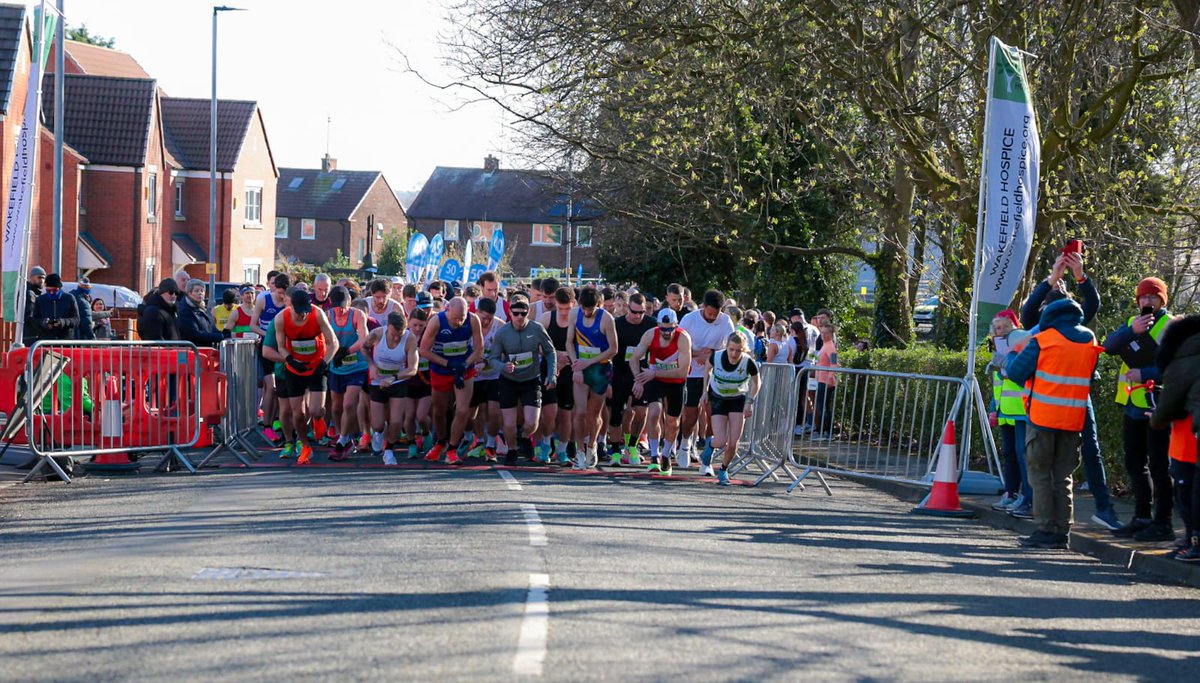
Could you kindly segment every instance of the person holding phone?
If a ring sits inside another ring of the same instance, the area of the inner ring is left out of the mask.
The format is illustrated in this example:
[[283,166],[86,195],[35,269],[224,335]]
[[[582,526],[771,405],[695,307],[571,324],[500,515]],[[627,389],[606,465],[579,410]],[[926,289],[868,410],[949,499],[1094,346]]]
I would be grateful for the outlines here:
[[1161,389],[1161,373],[1154,360],[1159,341],[1171,320],[1166,308],[1168,296],[1166,283],[1157,277],[1147,277],[1139,282],[1135,292],[1139,313],[1128,318],[1126,324],[1109,334],[1104,345],[1106,353],[1120,356],[1123,360],[1117,380],[1116,402],[1124,407],[1122,431],[1124,444],[1125,466],[1134,491],[1135,503],[1134,517],[1130,524],[1112,532],[1117,536],[1130,537],[1140,542],[1159,542],[1173,540],[1175,536],[1172,525],[1173,499],[1168,455],[1170,431],[1150,429],[1148,414],[1153,409]]

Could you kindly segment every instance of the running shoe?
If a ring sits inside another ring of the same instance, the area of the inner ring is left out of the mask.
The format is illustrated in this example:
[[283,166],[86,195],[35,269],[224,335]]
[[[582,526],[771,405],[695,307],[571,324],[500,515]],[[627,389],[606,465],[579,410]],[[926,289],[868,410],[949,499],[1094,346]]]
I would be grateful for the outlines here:
[[371,446],[371,437],[369,433],[364,433],[359,437],[358,442],[358,450],[368,450]]
[[313,427],[314,436],[319,440],[325,439],[328,429],[328,425],[324,419],[314,420]]
[[557,458],[557,463],[561,466],[566,466],[571,464],[571,457],[567,452],[563,451],[558,453]]
[[350,447],[350,442],[343,442],[339,440],[333,444],[329,458],[329,460],[337,462],[346,460],[348,457],[347,452]]
[[662,471],[658,463],[652,462],[647,466],[646,471],[648,473],[658,473]]
[[487,448],[485,443],[478,440],[476,440],[474,447],[467,451],[466,456],[468,458],[481,458],[485,457]]
[[582,471],[588,469],[587,463],[588,459],[587,452],[587,448],[581,451],[578,451],[574,462],[572,465],[572,470],[577,471]]
[[1102,526],[1111,531],[1115,531],[1121,529],[1123,525],[1120,521],[1114,509],[1110,507],[1103,510],[1097,510],[1095,514],[1090,519],[1095,523]]
[[285,460],[295,457],[296,453],[295,444],[289,442],[285,443],[279,455],[279,458]]
[[371,433],[370,442],[371,450],[375,452],[384,450],[385,446],[384,437],[382,433],[376,433]]
[[614,448],[609,455],[609,466],[614,467],[618,467],[622,465],[622,450]]
[[517,464],[517,451],[510,451],[505,455],[504,462],[505,465],[511,467]]
[[391,448],[389,448],[384,450],[383,455],[383,465],[396,465],[397,463],[394,452]]
[[410,443],[407,449],[408,459],[416,459],[420,456],[416,442]]
[[458,464],[462,461],[458,455],[457,449],[451,449],[446,453],[445,462],[446,464],[453,465]]
[[1023,504],[1009,508],[1007,512],[1012,517],[1020,519],[1033,519],[1033,515],[1032,504]]
[[491,463],[497,463],[498,461],[497,455],[494,449],[490,447],[485,446],[483,456],[486,462]]
[[274,429],[270,427],[263,428],[263,434],[266,439],[274,445],[278,441],[282,439]]
[[549,464],[551,460],[550,454],[551,450],[549,444],[542,445],[537,445],[533,459],[536,462],[544,464]]
[[1005,511],[1012,507],[1016,503],[1018,496],[1005,492],[998,501],[991,506],[992,509],[998,511]]
[[297,465],[306,465],[311,464],[311,460],[313,453],[312,447],[307,444],[298,444],[298,450],[299,454],[297,458]]
[[715,473],[714,468],[710,465],[706,465],[702,464],[699,469],[699,476],[713,476]]
[[625,449],[625,453],[622,459],[622,464],[627,464],[633,466],[639,466],[641,459],[640,452],[636,446],[631,446]]
[[425,456],[424,460],[430,462],[435,462],[440,461],[445,450],[445,446],[439,442],[433,446],[433,447]]
[[1134,540],[1140,542],[1158,542],[1171,541],[1175,539],[1175,534],[1170,523],[1163,523],[1155,522],[1136,533],[1133,537]]
[[665,468],[660,468],[660,473],[667,476],[671,476],[673,473],[673,468],[672,464],[668,462],[667,467]]
[[717,484],[721,486],[729,486],[730,483],[726,469],[721,469],[717,471]]
[[1173,556],[1175,560],[1188,563],[1200,563],[1200,546],[1196,545],[1189,545],[1189,546],[1181,550]]
[[699,459],[703,466],[702,469],[710,468],[714,451],[710,440],[706,440],[705,446],[699,456]]

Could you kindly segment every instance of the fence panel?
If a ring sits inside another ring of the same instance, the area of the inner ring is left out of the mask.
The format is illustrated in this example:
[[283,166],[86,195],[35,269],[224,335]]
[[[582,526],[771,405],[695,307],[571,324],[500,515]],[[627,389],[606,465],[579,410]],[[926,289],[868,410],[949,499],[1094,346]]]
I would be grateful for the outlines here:
[[259,401],[258,381],[260,364],[258,359],[257,342],[253,339],[229,339],[222,342],[219,350],[221,371],[226,378],[228,404],[220,425],[220,440],[213,449],[196,467],[202,467],[222,452],[228,451],[245,466],[250,466],[252,458],[257,457],[258,451],[248,440],[248,436],[255,432],[257,425],[257,408]]
[[39,341],[28,349],[13,353],[27,353],[22,388],[25,435],[31,450],[40,460],[26,478],[26,482],[48,466],[66,481],[70,480],[52,458],[92,456],[121,453],[166,452],[156,471],[177,464],[194,473],[195,468],[182,451],[199,443],[205,424],[214,424],[225,414],[225,378],[220,371],[216,350],[198,349],[189,342],[121,342],[97,341]]

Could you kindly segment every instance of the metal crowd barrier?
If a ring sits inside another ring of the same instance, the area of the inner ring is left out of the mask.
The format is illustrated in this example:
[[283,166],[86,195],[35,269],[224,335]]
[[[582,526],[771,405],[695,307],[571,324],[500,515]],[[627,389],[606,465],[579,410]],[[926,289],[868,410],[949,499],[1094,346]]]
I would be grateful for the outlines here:
[[220,346],[220,369],[227,379],[227,407],[219,428],[219,441],[214,448],[196,467],[202,467],[222,452],[227,451],[247,468],[251,465],[251,459],[257,457],[258,451],[246,438],[257,431],[257,408],[259,400],[258,385],[259,365],[256,339],[227,339]]
[[38,462],[24,480],[28,481],[48,467],[67,483],[71,480],[53,458],[158,452],[166,453],[154,471],[180,466],[193,473],[197,470],[182,451],[201,441],[204,422],[213,423],[224,413],[224,377],[219,373],[215,350],[200,350],[189,342],[125,342],[97,341],[39,341],[29,348],[18,396],[17,411],[10,419],[24,421],[24,435]]
[[[809,368],[798,379],[797,394],[803,405],[793,402],[793,424],[802,423],[802,433],[787,432],[792,442],[788,450],[790,464],[807,472],[825,472],[928,485],[927,476],[936,468],[938,451],[947,420],[954,419],[958,429],[959,476],[968,470],[972,414],[983,419],[980,424],[986,425],[986,408],[977,397],[978,390],[970,379],[843,368],[824,369],[835,377],[836,386],[831,395],[826,389],[810,390],[809,372],[815,377],[816,368]],[[985,426],[984,447],[988,472],[998,472],[995,446]],[[805,475],[794,477],[789,492],[800,485]]]

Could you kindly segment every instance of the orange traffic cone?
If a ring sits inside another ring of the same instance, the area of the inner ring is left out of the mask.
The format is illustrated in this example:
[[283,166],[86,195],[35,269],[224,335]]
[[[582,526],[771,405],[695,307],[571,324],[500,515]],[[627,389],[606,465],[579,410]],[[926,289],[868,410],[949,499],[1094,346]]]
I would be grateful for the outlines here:
[[107,454],[98,454],[92,457],[91,463],[99,465],[130,465],[132,462],[127,453],[111,453]]
[[974,517],[974,512],[962,510],[958,492],[956,461],[955,423],[952,419],[947,421],[939,452],[939,456],[933,484],[930,494],[913,511],[913,513],[952,517]]

